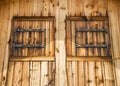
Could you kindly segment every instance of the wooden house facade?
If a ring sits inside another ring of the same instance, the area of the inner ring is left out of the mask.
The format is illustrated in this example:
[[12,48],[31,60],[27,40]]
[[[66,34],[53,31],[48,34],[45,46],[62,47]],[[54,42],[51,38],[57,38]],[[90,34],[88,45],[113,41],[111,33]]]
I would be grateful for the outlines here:
[[119,54],[120,46],[120,39],[119,41],[120,33],[120,0],[0,0],[0,86],[120,86],[120,52]]

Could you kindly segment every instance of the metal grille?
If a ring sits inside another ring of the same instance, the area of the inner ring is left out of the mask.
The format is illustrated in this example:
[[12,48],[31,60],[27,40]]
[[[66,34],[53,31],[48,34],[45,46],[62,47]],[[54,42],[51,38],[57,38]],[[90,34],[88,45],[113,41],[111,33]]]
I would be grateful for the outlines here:
[[[18,27],[15,29],[14,29],[13,33],[12,48],[12,56],[24,56],[22,54],[22,50],[26,48],[35,50],[38,49],[45,48],[45,39],[46,41],[45,37],[46,39],[45,35],[46,37],[45,31],[46,30],[41,28],[39,29],[31,28],[27,29]],[[29,42],[25,43],[24,38],[24,36],[27,32],[28,36],[28,40],[27,41]],[[39,37],[35,37],[35,34],[39,35]],[[21,40],[23,41],[19,42],[19,41],[21,35]],[[44,38],[44,42],[42,42],[42,40],[40,39]],[[41,40],[39,42],[36,40]],[[32,44],[31,41],[31,40],[33,40]],[[34,34],[34,36],[31,35]]]

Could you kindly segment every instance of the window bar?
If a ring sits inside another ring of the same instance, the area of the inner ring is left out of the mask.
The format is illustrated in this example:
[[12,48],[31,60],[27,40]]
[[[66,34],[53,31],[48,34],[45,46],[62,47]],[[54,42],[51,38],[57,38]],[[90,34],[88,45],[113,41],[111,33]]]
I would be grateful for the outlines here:
[[77,32],[103,32],[107,33],[108,31],[108,30],[103,28],[101,29],[93,29],[89,28],[91,29],[76,29]]

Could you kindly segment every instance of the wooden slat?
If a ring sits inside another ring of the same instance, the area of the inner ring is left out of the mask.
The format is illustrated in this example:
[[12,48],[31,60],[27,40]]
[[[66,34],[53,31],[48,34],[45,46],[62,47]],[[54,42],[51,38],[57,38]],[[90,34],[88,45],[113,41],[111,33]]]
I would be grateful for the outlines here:
[[79,85],[77,86],[84,86],[85,84],[85,73],[84,69],[85,65],[84,67],[84,62],[79,62],[78,66],[79,64],[78,68],[79,72],[78,70],[79,74],[78,72],[79,78],[79,83],[78,81]]
[[72,43],[71,39],[72,41],[71,36],[71,30],[70,21],[67,21],[66,26],[66,33],[67,31],[66,36],[66,54],[69,55],[73,55],[71,54],[72,50]]
[[22,84],[22,62],[15,62],[14,75],[13,82],[12,86],[21,86]]
[[40,70],[41,66],[40,68],[40,62],[33,62],[32,64],[33,68],[32,68],[31,81],[31,85],[29,86],[40,86],[40,82],[41,84],[40,80],[41,76],[40,75],[41,71]]
[[107,61],[111,61],[113,60],[109,57],[95,57],[91,56],[93,57],[89,57],[85,56],[87,57],[83,56],[68,56],[67,59],[69,61],[104,61],[102,62]]
[[96,85],[99,86],[104,86],[103,74],[102,70],[103,72],[102,67],[102,66],[101,62],[96,62],[95,67],[96,80]]
[[85,84],[83,85],[88,86],[89,86],[89,66],[87,61],[83,63],[85,64],[84,67],[84,74]]
[[116,85],[114,86],[119,86],[120,85],[119,80],[120,82],[120,66],[119,62],[120,64],[120,59],[117,59],[113,61],[113,71],[115,79],[114,78],[115,82]]
[[71,62],[67,62],[67,76],[69,77],[68,81],[68,85],[71,86],[73,86],[73,82],[72,69],[72,62],[70,61]]
[[50,56],[52,57],[48,56],[50,57],[44,56],[40,57],[12,57],[11,56],[10,61],[54,61],[54,57]]
[[9,62],[8,73],[7,72],[8,77],[7,75],[7,81],[6,86],[12,86],[14,73],[14,62]]
[[72,62],[72,78],[73,86],[78,86],[79,79],[78,76],[78,63],[76,62]]
[[113,73],[113,69],[112,64],[114,63],[110,62],[104,62],[104,69],[105,73],[104,77],[105,81],[105,86],[115,86],[114,78]]
[[48,83],[48,62],[42,62],[41,65],[41,86],[43,86],[48,85],[49,81]]
[[22,85],[20,86],[29,86],[30,85],[29,78],[30,78],[29,73],[30,72],[29,69],[29,62],[23,62],[22,73],[23,71],[22,76]]
[[36,16],[21,16],[17,17],[13,17],[14,20],[23,21],[31,21],[29,20],[34,21],[45,21],[54,20],[56,18],[53,16],[48,16],[50,17],[44,16],[40,17]]
[[89,85],[90,86],[96,86],[96,82],[95,78],[96,80],[95,75],[95,62],[88,62],[89,70],[88,68],[89,72],[89,75],[88,73],[89,79],[88,83]]
[[[111,61],[113,60],[109,57],[96,57],[98,56],[94,57],[80,56],[67,56],[67,60],[70,61]],[[11,56],[10,61],[54,61],[54,57],[50,56],[46,57],[48,56],[43,56],[41,57],[12,57]]]

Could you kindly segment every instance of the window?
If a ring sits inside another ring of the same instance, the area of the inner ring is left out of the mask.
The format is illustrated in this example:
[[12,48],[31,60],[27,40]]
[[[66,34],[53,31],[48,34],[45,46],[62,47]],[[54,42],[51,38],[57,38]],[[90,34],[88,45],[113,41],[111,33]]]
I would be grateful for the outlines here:
[[10,45],[11,45],[10,48],[11,52],[11,56],[19,57],[30,56],[54,56],[54,17],[14,17],[13,20],[13,22],[11,36],[11,41],[12,41]]
[[111,56],[110,41],[110,31],[109,27],[108,18],[107,16],[97,16],[87,17],[84,16],[80,17],[68,17],[66,23],[67,23],[66,32],[67,39],[66,42],[67,47],[66,48],[67,52],[67,56],[88,56],[86,57],[93,56]]

